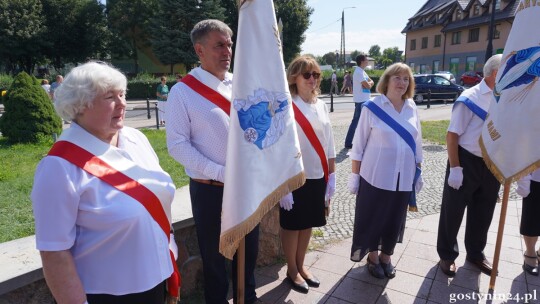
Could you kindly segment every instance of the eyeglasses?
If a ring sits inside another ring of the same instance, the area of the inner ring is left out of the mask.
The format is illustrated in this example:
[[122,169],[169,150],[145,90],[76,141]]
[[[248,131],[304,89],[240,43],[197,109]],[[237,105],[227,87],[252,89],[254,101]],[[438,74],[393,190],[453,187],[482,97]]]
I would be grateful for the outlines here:
[[320,73],[312,72],[313,73],[305,72],[307,73],[302,73],[303,78],[307,80],[310,79],[310,78],[312,75],[315,80],[319,79],[320,75],[321,75]]

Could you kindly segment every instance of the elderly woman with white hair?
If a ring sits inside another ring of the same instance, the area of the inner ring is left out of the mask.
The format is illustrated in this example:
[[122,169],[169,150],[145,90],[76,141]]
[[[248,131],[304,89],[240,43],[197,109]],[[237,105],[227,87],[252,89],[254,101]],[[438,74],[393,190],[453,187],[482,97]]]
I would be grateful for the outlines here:
[[123,74],[109,65],[95,62],[89,62],[73,69],[55,93],[54,100],[56,110],[63,119],[72,121],[71,127],[65,130],[48,154],[38,165],[31,196],[35,219],[37,247],[41,255],[45,279],[57,303],[154,303],[175,302],[179,296],[179,276],[175,260],[176,250],[171,233],[171,208],[175,187],[169,175],[160,167],[158,158],[145,136],[138,130],[124,126],[126,102],[125,97],[127,81]]

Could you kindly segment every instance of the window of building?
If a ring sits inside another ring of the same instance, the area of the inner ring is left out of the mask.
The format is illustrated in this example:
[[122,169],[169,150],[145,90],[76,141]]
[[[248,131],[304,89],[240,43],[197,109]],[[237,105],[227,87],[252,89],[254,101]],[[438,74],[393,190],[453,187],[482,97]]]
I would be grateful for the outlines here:
[[423,37],[422,40],[421,48],[424,49],[426,49],[428,46],[428,37]]
[[453,32],[452,35],[452,45],[459,44],[461,43],[461,31],[457,31],[459,32]]
[[456,9],[455,17],[455,21],[460,21],[462,18],[462,13],[460,9]]
[[501,25],[500,24],[496,24],[494,27],[493,32],[493,39],[499,39],[500,37],[500,29]]
[[468,42],[475,42],[479,41],[479,28],[473,28],[475,29],[470,29],[469,32]]
[[477,57],[475,56],[471,56],[466,58],[466,65],[465,70],[468,71],[475,71],[476,69]]
[[410,46],[410,50],[416,50],[416,39],[412,39],[411,42]]
[[450,68],[449,66],[450,72],[452,72],[454,75],[458,75],[459,63],[459,58],[457,57],[452,57],[454,58],[450,58]]
[[427,72],[426,64],[420,64],[420,68],[419,72],[422,74],[428,73]]
[[441,45],[441,35],[439,34],[440,35],[435,35],[434,40],[434,47],[440,47]]
[[495,10],[498,11],[500,10],[500,0],[494,0],[496,1]]
[[440,61],[438,60],[434,60],[433,63],[433,69],[432,67],[433,73],[437,73],[439,71]]
[[480,6],[479,4],[475,4],[473,10],[473,16],[477,16],[480,15]]

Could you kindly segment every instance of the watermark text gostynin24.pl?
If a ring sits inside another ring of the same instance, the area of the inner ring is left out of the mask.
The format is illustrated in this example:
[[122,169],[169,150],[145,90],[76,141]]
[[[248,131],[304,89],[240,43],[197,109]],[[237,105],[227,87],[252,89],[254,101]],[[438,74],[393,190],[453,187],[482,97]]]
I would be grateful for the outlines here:
[[509,293],[479,293],[475,292],[467,293],[450,293],[449,298],[449,303],[457,303],[462,301],[473,300],[479,301],[484,300],[496,300],[507,301],[511,300],[520,303],[532,303],[529,301],[537,301],[537,293],[535,289],[530,293],[515,293],[517,294]]

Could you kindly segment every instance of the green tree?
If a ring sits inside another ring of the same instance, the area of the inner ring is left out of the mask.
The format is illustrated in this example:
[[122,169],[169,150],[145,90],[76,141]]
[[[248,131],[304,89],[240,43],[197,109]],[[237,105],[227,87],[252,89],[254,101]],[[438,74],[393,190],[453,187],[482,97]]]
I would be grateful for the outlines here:
[[108,45],[111,38],[104,11],[104,5],[94,0],[40,0],[43,4],[43,14],[47,30],[45,34],[45,43],[44,54],[55,68],[60,69],[64,67],[66,63],[73,63],[84,62],[92,58],[106,58],[108,54]]
[[53,133],[60,134],[62,130],[62,122],[59,116],[55,112],[52,103],[47,94],[36,79],[24,72],[20,72],[15,78],[13,83],[8,91],[7,96],[4,100],[5,113],[0,118],[0,131],[3,136],[7,138],[9,142],[15,143],[20,142],[36,142],[44,137],[51,136]]
[[42,2],[39,0],[0,0],[0,61],[4,61],[8,71],[13,72],[18,68],[26,71],[32,74],[35,63],[43,59],[42,50],[44,35],[46,28],[43,23],[42,12]]
[[364,53],[357,50],[354,50],[356,51],[351,52],[351,60],[356,62],[356,57],[359,55]]
[[333,66],[336,62],[336,54],[333,52],[329,52],[325,54],[321,57],[324,59],[325,64],[328,64]]
[[368,55],[368,56],[373,58],[377,58],[381,56],[381,49],[379,45],[372,45],[369,50]]
[[385,68],[389,65],[396,62],[402,61],[402,51],[399,51],[398,47],[395,47],[391,48],[387,48],[383,50],[383,53],[380,58],[380,62],[384,65]]
[[302,44],[305,40],[305,36],[304,34],[311,22],[310,17],[313,12],[313,8],[309,7],[306,0],[297,0],[293,1],[287,0],[274,0],[274,4],[276,12],[276,18],[278,22],[281,17],[283,24],[283,51],[284,61],[286,66],[300,53]]
[[171,65],[171,73],[173,73],[173,65],[179,63],[189,67],[196,63],[198,59],[193,49],[190,37],[190,33],[194,25],[198,22],[205,19],[215,19],[224,20],[224,8],[221,7],[218,0],[206,0],[202,1],[194,0],[159,0],[159,7],[158,12],[153,18],[150,23],[151,35],[150,39],[153,51],[161,63]]
[[[305,41],[305,33],[310,23],[309,18],[314,10],[308,6],[306,0],[273,0],[276,13],[276,18],[277,22],[281,18],[283,25],[283,51],[285,66],[296,57],[300,52],[302,43]],[[237,0],[223,0],[221,5],[225,10],[225,21],[231,28],[235,34],[237,33],[238,13]],[[236,37],[233,35],[233,42],[236,43]],[[233,52],[235,45],[233,44]]]
[[[109,27],[115,38],[111,42],[111,51],[114,56],[130,58],[134,62],[136,74],[139,70],[138,50],[149,46],[149,22],[156,15],[158,8],[158,0],[107,0],[106,8]],[[181,19],[188,19],[185,15]]]

